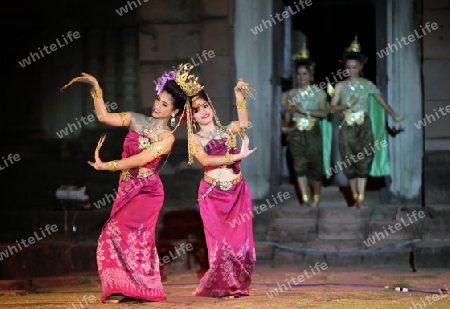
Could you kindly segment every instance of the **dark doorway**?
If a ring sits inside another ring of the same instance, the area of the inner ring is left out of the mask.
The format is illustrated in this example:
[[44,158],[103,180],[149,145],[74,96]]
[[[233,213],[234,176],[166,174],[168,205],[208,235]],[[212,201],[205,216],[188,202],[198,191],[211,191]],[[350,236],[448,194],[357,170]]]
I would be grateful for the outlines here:
[[[333,80],[334,74],[344,67],[341,61],[343,52],[351,43],[357,34],[363,53],[368,57],[368,61],[364,68],[364,77],[377,84],[383,94],[386,86],[378,84],[386,81],[382,78],[387,72],[376,72],[386,68],[380,65],[380,60],[376,55],[384,35],[383,31],[384,27],[383,22],[380,18],[380,3],[370,0],[313,0],[311,5],[292,16],[292,30],[301,32],[305,35],[310,56],[315,62],[315,84],[326,83]],[[366,189],[370,191],[384,189],[380,192],[386,192],[386,184],[385,177],[369,178]],[[349,205],[352,203],[350,188],[342,185],[340,189],[346,198]],[[336,162],[337,144],[333,144],[331,158],[331,162]],[[289,0],[283,0],[284,5],[298,5],[299,1]],[[325,181],[325,185],[335,185],[337,181],[333,179]],[[291,183],[295,182],[291,176]],[[296,77],[292,75],[291,80]],[[378,24],[382,29],[377,28]]]
[[375,3],[372,1],[344,1],[322,0],[314,0],[312,5],[297,14],[293,16],[293,30],[300,31],[304,33],[307,38],[310,55],[316,62],[315,71],[315,83],[326,82],[326,76],[332,81],[332,74],[343,68],[341,61],[344,49],[348,47],[357,33],[362,50],[369,58],[364,70],[364,76],[374,82],[376,79],[376,24]]

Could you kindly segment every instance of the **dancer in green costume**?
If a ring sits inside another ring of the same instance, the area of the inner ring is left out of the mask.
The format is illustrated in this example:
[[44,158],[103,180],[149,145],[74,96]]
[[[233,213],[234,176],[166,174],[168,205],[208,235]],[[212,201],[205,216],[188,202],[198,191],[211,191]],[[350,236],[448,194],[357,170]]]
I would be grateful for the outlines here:
[[[325,170],[329,165],[330,143],[330,134],[324,140],[322,132],[324,125],[321,125],[321,119],[327,116],[326,102],[327,96],[325,92],[312,84],[314,73],[314,63],[309,57],[309,52],[304,45],[299,54],[293,56],[294,65],[298,81],[298,88],[292,89],[287,92],[281,101],[286,105],[286,111],[283,124],[288,134],[288,141],[298,185],[302,195],[302,202],[313,207],[319,206],[323,175]],[[311,184],[313,192],[309,192],[308,178]],[[332,132],[326,128],[326,132]]]
[[361,52],[361,47],[356,37],[349,47],[344,51],[343,60],[348,77],[344,81],[337,83],[331,101],[331,113],[342,112],[339,128],[339,149],[342,161],[343,170],[349,181],[355,206],[360,208],[364,206],[364,194],[368,175],[378,177],[390,174],[385,124],[385,110],[396,122],[400,122],[405,118],[396,114],[383,98],[377,87],[370,81],[360,76],[367,59]]

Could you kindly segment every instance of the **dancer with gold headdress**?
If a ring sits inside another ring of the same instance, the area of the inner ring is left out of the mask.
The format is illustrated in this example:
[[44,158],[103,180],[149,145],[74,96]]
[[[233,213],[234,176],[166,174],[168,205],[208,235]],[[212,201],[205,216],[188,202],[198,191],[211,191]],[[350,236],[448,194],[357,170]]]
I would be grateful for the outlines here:
[[[299,53],[293,56],[295,71],[297,75],[298,87],[290,90],[283,96],[282,101],[286,108],[284,120],[285,131],[288,132],[288,141],[293,163],[294,170],[297,178],[297,183],[302,194],[302,201],[307,204],[313,207],[318,206],[321,193],[322,182],[325,168],[328,164],[330,139],[328,138],[324,141],[320,124],[321,119],[327,116],[327,110],[326,105],[327,95],[323,90],[312,84],[313,80],[315,63],[309,58],[309,52],[304,45]],[[312,198],[310,197],[308,179],[313,187]],[[328,151],[324,156],[324,150]]]
[[106,108],[101,89],[96,78],[84,73],[70,82],[64,88],[76,82],[90,84],[96,113],[100,121],[111,126],[121,126],[130,128],[123,144],[122,159],[102,163],[99,154],[100,147],[104,141],[102,137],[95,151],[95,162],[87,162],[97,170],[121,171],[117,193],[110,216],[103,228],[98,241],[97,256],[98,269],[102,285],[102,302],[111,302],[116,303],[126,298],[150,301],[161,301],[166,299],[161,280],[158,255],[155,243],[155,229],[160,209],[162,208],[164,197],[164,189],[156,169],[164,155],[169,153],[174,142],[173,130],[169,129],[167,122],[171,119],[171,126],[175,127],[175,117],[188,103],[188,97],[198,92],[201,87],[189,72],[192,66],[181,65],[177,71],[171,71],[160,77],[156,87],[157,95],[151,116],[132,112],[110,113]]
[[[397,115],[384,99],[379,90],[372,82],[365,78],[361,77],[363,68],[367,60],[366,56],[362,53],[360,44],[356,37],[344,52],[343,61],[348,77],[343,81],[337,83],[332,97],[331,108],[332,113],[342,112],[342,117],[339,128],[339,149],[342,161],[346,163],[343,170],[349,181],[355,206],[359,208],[364,206],[364,196],[368,175],[375,176],[381,176],[390,174],[390,168],[386,144],[387,145],[385,125],[385,110],[397,122],[401,122],[405,117]],[[354,160],[355,156],[358,156],[358,160]]]
[[[187,113],[189,156],[189,164],[193,163],[193,156],[204,166],[204,177],[200,182],[198,194],[198,199],[208,250],[209,270],[204,274],[194,295],[209,297],[233,297],[248,296],[251,277],[256,261],[252,223],[252,202],[250,192],[246,182],[241,173],[240,161],[253,153],[256,149],[249,149],[249,140],[244,131],[248,124],[248,114],[244,93],[250,89],[250,85],[241,79],[234,88],[238,117],[238,121],[232,121],[228,126],[222,126],[216,113],[211,100],[205,91],[201,91],[198,95],[192,98],[191,108]],[[243,139],[240,151],[237,146],[237,137],[238,133]],[[193,132],[193,128],[194,122],[199,126],[199,131]]]

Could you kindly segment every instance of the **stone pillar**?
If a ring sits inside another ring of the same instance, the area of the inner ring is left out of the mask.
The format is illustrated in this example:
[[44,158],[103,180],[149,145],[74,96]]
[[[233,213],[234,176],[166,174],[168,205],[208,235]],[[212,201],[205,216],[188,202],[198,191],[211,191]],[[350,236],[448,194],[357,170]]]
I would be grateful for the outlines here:
[[271,123],[273,110],[271,101],[272,97],[272,87],[271,83],[272,73],[272,35],[273,27],[263,28],[262,32],[252,32],[255,26],[260,26],[262,20],[269,20],[272,13],[272,0],[249,0],[247,1],[235,1],[234,35],[235,49],[236,78],[242,77],[257,89],[256,100],[247,99],[252,127],[247,131],[250,138],[250,147],[258,147],[257,151],[248,158],[242,161],[242,169],[250,187],[253,199],[266,199],[269,193],[271,176],[278,178],[278,175],[271,175],[271,140],[272,130],[279,129],[274,127],[276,124]]
[[424,162],[424,198],[425,206],[436,205],[450,206],[450,183],[442,180],[448,178],[450,171],[450,96],[447,85],[450,78],[450,42],[447,38],[449,37],[450,21],[448,17],[450,13],[450,0],[429,0],[423,3],[423,12],[422,27],[432,29],[422,40],[423,61],[424,111],[423,122],[427,125],[422,128],[424,135],[424,147],[425,151]]
[[[421,194],[422,176],[423,132],[415,127],[414,123],[423,117],[422,108],[421,54],[421,43],[419,38],[415,41],[395,50],[387,56],[388,77],[389,79],[386,100],[398,114],[408,115],[407,119],[400,124],[406,130],[394,138],[388,137],[391,166],[392,183],[390,189],[392,194],[397,198],[397,202],[404,200],[420,199]],[[415,35],[415,30],[420,31],[420,23],[417,4],[417,0],[406,1],[387,0],[388,44],[395,44],[403,37],[410,35]],[[399,126],[389,117],[389,125]]]

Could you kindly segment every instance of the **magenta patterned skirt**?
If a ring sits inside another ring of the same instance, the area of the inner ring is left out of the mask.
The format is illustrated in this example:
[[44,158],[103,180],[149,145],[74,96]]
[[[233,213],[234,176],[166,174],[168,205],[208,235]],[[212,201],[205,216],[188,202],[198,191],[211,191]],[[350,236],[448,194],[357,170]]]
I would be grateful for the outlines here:
[[119,293],[132,298],[149,301],[161,301],[166,299],[160,276],[159,259],[155,243],[155,229],[160,209],[162,208],[164,197],[163,187],[158,174],[149,177],[120,182],[117,196],[113,206],[110,218],[104,226],[98,241],[97,256],[98,269],[102,285],[102,303],[112,294]]
[[[253,235],[252,216],[252,199],[246,182],[244,178],[243,180],[235,184],[226,192],[217,187],[208,193],[205,198],[199,201],[200,211],[203,222],[208,251],[209,269],[202,278],[194,296],[216,297],[231,296],[248,296],[251,277],[256,263],[256,259]],[[198,194],[199,198],[210,188],[211,184],[201,180]]]

